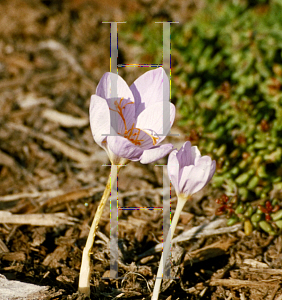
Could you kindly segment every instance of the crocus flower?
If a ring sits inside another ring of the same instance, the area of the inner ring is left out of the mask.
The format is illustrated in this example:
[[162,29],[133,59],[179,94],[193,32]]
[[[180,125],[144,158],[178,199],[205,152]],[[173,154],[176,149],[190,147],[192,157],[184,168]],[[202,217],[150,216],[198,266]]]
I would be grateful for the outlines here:
[[[91,129],[94,139],[98,145],[104,148],[113,164],[123,164],[129,160],[135,161],[139,161],[144,164],[158,160],[171,152],[173,145],[171,144],[158,145],[165,139],[167,132],[163,132],[163,101],[169,101],[169,80],[162,67],[142,74],[130,87],[127,84],[119,75],[108,72],[104,74],[99,83],[96,90],[96,94],[91,96],[90,109],[90,123]],[[173,123],[175,115],[175,108],[173,104],[169,102],[170,115],[169,130]],[[116,97],[112,98],[111,91],[111,83],[115,79],[117,83],[116,92]],[[163,84],[165,88],[165,93],[163,93]]]
[[187,200],[190,199],[193,194],[201,190],[211,179],[214,174],[216,165],[215,161],[212,161],[209,156],[201,156],[199,149],[195,146],[191,147],[191,142],[185,142],[179,151],[174,150],[170,153],[167,166],[168,170],[168,174],[172,184],[174,186],[178,199],[177,205],[168,236],[165,243],[164,248],[160,262],[153,292],[152,300],[157,300],[159,295],[160,287],[162,278],[164,262],[166,262],[170,247],[171,238],[172,238],[181,212]]
[[201,156],[199,149],[195,146],[191,147],[191,143],[188,141],[183,145],[179,151],[175,150],[172,151],[169,156],[167,165],[168,169],[168,174],[172,184],[174,186],[177,196],[186,199],[190,198],[192,194],[193,194],[201,190],[211,179],[214,174],[216,165],[215,161],[212,161],[209,156]]

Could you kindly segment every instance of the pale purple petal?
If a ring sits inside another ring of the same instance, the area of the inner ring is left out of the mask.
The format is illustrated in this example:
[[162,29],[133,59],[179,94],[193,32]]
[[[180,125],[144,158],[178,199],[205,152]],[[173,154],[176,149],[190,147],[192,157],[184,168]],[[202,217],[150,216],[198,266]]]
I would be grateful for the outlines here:
[[[109,99],[113,98],[117,99],[118,98],[123,98],[132,102],[134,102],[134,97],[129,87],[122,77],[118,75],[113,73],[107,72],[102,77],[97,87],[96,92],[97,95],[105,99]],[[116,80],[116,94],[114,95],[111,94],[111,79],[112,77],[115,82]]]
[[[199,149],[195,146],[191,147],[191,143],[189,142],[185,142],[179,151],[173,151],[170,155],[168,162],[168,173],[175,188],[177,195],[182,194],[188,197],[202,189],[211,179],[215,171],[215,161],[212,161],[209,156],[201,156]],[[171,167],[177,165],[178,162],[179,164],[178,169]]]
[[177,150],[173,150],[170,154],[168,158],[167,168],[169,177],[173,186],[174,186],[175,190],[178,195],[179,191],[178,187],[179,183],[179,162],[177,158]]
[[107,102],[110,110],[111,124],[112,127],[116,129],[114,130],[120,134],[120,135],[124,135],[126,131],[130,130],[135,122],[136,124],[135,115],[135,108],[134,103],[129,100],[123,99],[107,99]]
[[203,188],[206,185],[209,174],[209,170],[205,170],[196,166],[191,165],[189,166],[185,166],[182,173],[179,184],[179,190],[187,196],[189,196],[197,192]]
[[214,159],[211,164],[211,166],[209,176],[207,182],[209,182],[213,176],[215,172],[216,168],[216,162]]
[[93,136],[96,143],[100,146],[104,148],[105,146],[106,141],[105,143],[106,136],[104,135],[110,134],[110,114],[108,106],[106,100],[96,95],[92,95],[91,98],[89,112],[90,116],[90,125],[92,133]]
[[179,162],[180,168],[180,169],[184,167],[185,166],[190,165],[195,162],[192,159],[192,150],[191,143],[192,142],[188,141],[184,143],[182,147],[181,147],[176,155]]
[[159,138],[157,134],[154,131],[150,130],[142,130],[138,128],[135,128],[133,131],[132,141],[134,144],[139,146],[141,149],[146,150],[147,150],[157,145]]
[[[146,108],[151,105],[157,102],[169,101],[170,90],[169,85],[169,80],[163,68],[158,68],[147,72],[138,78],[130,87],[131,90],[135,99],[136,107],[135,113],[136,117]],[[165,93],[165,98],[163,95],[163,83],[164,81]]]
[[[196,160],[197,162],[195,163],[196,167],[203,169],[207,175],[206,177],[206,181],[205,185],[207,184],[213,175],[215,170],[215,164],[213,163],[212,159],[208,156],[197,157]],[[211,168],[214,168],[213,171],[212,176],[210,176],[211,172]]]
[[195,163],[196,166],[203,169],[210,169],[212,163],[212,159],[208,156],[201,156],[203,157],[199,157]]
[[109,136],[107,139],[109,149],[116,155],[123,158],[126,158],[133,161],[139,161],[143,151],[141,148],[135,145],[125,138],[120,136]]
[[147,164],[155,161],[165,156],[170,153],[173,148],[173,145],[171,144],[166,144],[158,146],[157,146],[143,152],[140,162],[143,164]]
[[116,165],[125,164],[129,161],[126,160],[128,159],[122,158],[118,156],[114,153],[111,150],[108,145],[107,143],[107,147],[105,149],[112,164]]
[[178,152],[177,157],[179,161],[180,165],[180,168],[188,165],[195,164],[195,159],[201,157],[200,154],[200,152],[196,146],[191,147],[191,143],[192,142],[188,141],[187,142],[186,141]]
[[185,188],[188,181],[190,181],[190,174],[192,170],[194,167],[194,165],[190,165],[182,167],[179,171],[178,188],[178,189],[180,193],[184,193],[184,188]]
[[[141,112],[137,119],[136,127],[142,129],[146,130],[147,129],[153,130],[159,137],[157,144],[161,142],[166,137],[165,135],[169,133],[167,132],[163,133],[163,104],[162,102],[158,102],[154,104],[153,104],[148,108]],[[175,115],[175,109],[174,105],[170,102],[170,120],[168,120],[169,124],[170,129],[174,121]]]

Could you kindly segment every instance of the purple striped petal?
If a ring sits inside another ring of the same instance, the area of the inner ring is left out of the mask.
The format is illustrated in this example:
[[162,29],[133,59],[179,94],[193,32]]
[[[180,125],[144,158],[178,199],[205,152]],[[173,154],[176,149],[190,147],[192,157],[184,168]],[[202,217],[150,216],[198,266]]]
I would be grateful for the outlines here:
[[89,111],[90,117],[90,125],[92,133],[93,136],[96,143],[100,146],[104,148],[106,143],[106,136],[104,135],[110,134],[110,115],[109,108],[107,104],[106,100],[96,95],[92,95],[91,98]]
[[[110,99],[114,98],[116,101],[117,97],[118,99],[123,98],[132,102],[134,102],[134,97],[129,87],[122,77],[116,74],[110,72],[106,72],[102,77],[98,85],[96,90],[96,94],[102,98],[106,99]],[[116,91],[112,90],[112,79],[114,83],[115,82],[116,87]],[[115,94],[111,94],[114,93],[115,91]]]
[[173,148],[173,145],[171,144],[165,144],[163,145],[157,146],[148,150],[145,150],[142,155],[141,158],[140,162],[143,164],[147,164],[155,161],[165,156],[170,153]]
[[[163,132],[163,104],[162,102],[158,102],[154,104],[153,104],[148,108],[141,112],[137,119],[136,127],[146,130],[147,129],[153,130],[159,137],[157,144],[164,140],[168,132]],[[173,104],[169,103],[170,113],[170,119],[166,121],[167,125],[167,129],[171,130],[170,129],[174,121],[175,115],[175,108]]]
[[182,173],[179,184],[179,190],[186,195],[190,196],[191,195],[199,191],[206,185],[209,174],[209,170],[207,170],[200,168],[196,166],[191,165],[189,166],[185,166]]
[[120,157],[128,159],[134,161],[139,161],[143,152],[143,150],[139,147],[135,145],[127,139],[123,137],[119,136],[109,136],[107,139],[109,149],[116,155]]
[[[130,87],[131,90],[135,99],[136,106],[135,113],[136,117],[145,109],[153,104],[157,102],[169,101],[170,90],[169,89],[169,81],[167,76],[162,67],[157,69],[147,72],[138,78]],[[165,93],[163,93],[163,82],[165,89]]]
[[168,158],[167,169],[168,167],[168,174],[172,184],[174,187],[177,194],[179,193],[179,187],[178,189],[179,183],[179,162],[177,158],[177,150],[173,150],[170,154]]
[[214,174],[215,170],[215,161],[212,161],[209,156],[201,156],[200,152],[196,146],[192,147],[190,142],[185,142],[179,151],[173,151],[170,155],[168,161],[168,173],[172,183],[174,185],[177,195],[184,194],[187,198],[200,190],[208,183]]
[[124,136],[124,134],[132,128],[132,127],[136,122],[134,113],[135,109],[135,107],[134,102],[121,98],[116,100],[114,99],[108,99],[107,102],[110,110],[111,124],[111,125],[115,130],[119,134]]

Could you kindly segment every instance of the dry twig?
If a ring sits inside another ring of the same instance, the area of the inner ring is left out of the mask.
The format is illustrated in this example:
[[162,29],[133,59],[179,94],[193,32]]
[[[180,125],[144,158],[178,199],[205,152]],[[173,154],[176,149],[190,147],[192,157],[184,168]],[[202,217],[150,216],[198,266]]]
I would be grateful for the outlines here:
[[87,125],[88,125],[89,121],[88,118],[81,118],[75,117],[71,115],[57,111],[57,110],[47,108],[45,109],[44,109],[41,116],[64,127],[83,127]]
[[35,192],[31,192],[12,194],[0,196],[0,201],[4,202],[8,202],[18,200],[25,198],[39,198],[39,197],[43,198],[47,198],[59,196],[59,195],[64,194],[64,191],[62,190],[50,190],[52,191]]
[[21,224],[39,226],[56,226],[64,224],[69,225],[74,225],[76,221],[77,222],[79,221],[78,219],[71,217],[67,216],[63,213],[45,214],[22,214],[24,215],[17,214],[13,214],[7,211],[0,211],[0,222],[1,224],[5,223],[10,224]]
[[209,285],[212,286],[223,286],[239,288],[244,288],[246,287],[251,288],[255,288],[260,289],[263,287],[265,287],[272,288],[277,286],[277,281],[268,282],[264,281],[263,282],[246,280],[232,279],[214,279],[209,282]]
[[90,161],[90,157],[82,152],[76,149],[57,139],[52,137],[52,136],[41,133],[39,133],[33,130],[26,126],[17,124],[15,123],[10,122],[6,124],[7,127],[26,133],[30,136],[32,137],[43,141],[54,147],[56,150],[60,152],[67,157],[73,160],[78,162],[83,163],[87,161]]
[[[194,238],[198,238],[210,236],[220,234],[234,232],[238,231],[242,226],[242,224],[237,224],[229,227],[217,228],[226,224],[226,220],[224,219],[218,219],[214,221],[207,224],[200,225],[192,228],[191,229],[184,232],[173,239],[172,240],[171,244],[178,242],[186,241],[190,240]],[[153,253],[162,251],[163,243],[159,243],[154,247],[150,249],[141,255],[139,255],[139,259],[140,258],[151,255]]]

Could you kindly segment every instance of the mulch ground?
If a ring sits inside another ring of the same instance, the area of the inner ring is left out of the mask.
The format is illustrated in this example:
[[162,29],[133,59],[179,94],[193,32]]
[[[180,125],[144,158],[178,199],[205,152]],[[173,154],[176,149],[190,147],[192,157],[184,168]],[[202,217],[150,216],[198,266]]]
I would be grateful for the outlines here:
[[[0,216],[0,273],[8,279],[49,286],[42,299],[84,299],[77,289],[82,252],[91,223],[104,189],[110,170],[106,153],[94,143],[89,127],[88,112],[90,97],[102,75],[109,70],[109,55],[110,27],[101,21],[126,21],[127,15],[139,11],[147,14],[150,22],[157,13],[183,17],[184,12],[179,0],[173,7],[163,1],[140,1],[130,5],[123,1],[66,1],[12,0],[0,2],[0,210],[7,213]],[[282,300],[282,245],[281,236],[272,236],[256,231],[247,237],[239,226],[237,231],[204,235],[180,242],[173,252],[173,275],[179,279],[165,281],[160,299],[257,299]],[[110,209],[108,204],[105,208],[93,250],[91,285],[91,299],[150,299],[161,253],[151,249],[162,241],[162,211],[119,211],[119,276],[124,279],[102,279],[109,276],[110,262],[109,238],[110,234]],[[162,206],[162,169],[151,164],[147,166],[131,162],[121,170],[119,178],[119,206]],[[223,193],[207,187],[204,191],[195,196],[193,202],[186,204],[176,231],[177,236],[195,226],[209,223],[215,220],[216,198]],[[122,70],[129,84],[144,70],[129,68],[129,72]],[[179,147],[187,137],[176,126],[174,132],[181,135],[170,140]],[[123,46],[123,62],[130,63],[135,54]],[[172,213],[176,205],[175,195],[172,191]],[[14,222],[5,220],[12,214]],[[163,159],[160,164],[167,162]]]

